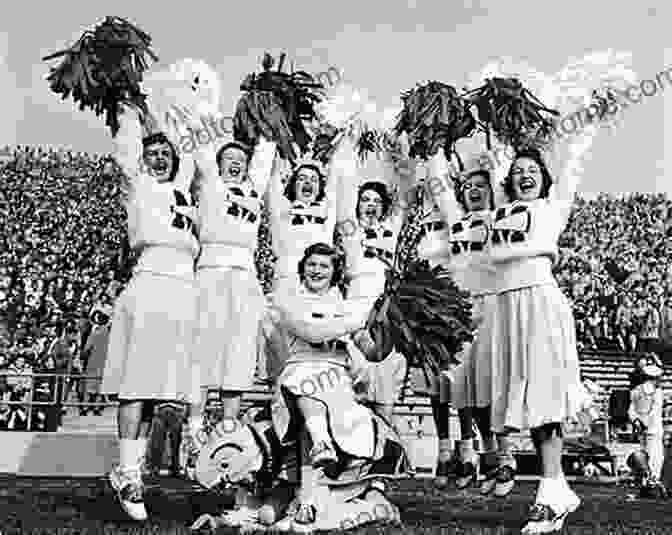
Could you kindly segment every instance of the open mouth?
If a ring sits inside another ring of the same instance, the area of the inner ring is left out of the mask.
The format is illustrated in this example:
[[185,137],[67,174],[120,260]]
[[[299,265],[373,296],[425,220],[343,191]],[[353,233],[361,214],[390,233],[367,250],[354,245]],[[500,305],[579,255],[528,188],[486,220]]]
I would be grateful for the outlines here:
[[164,160],[159,160],[154,163],[153,170],[158,174],[164,174],[167,172],[168,168],[168,162]]
[[524,178],[520,181],[520,185],[519,185],[521,192],[526,193],[531,191],[536,187],[536,183],[533,179],[529,178]]
[[313,274],[308,274],[308,279],[313,283],[320,283],[326,280],[326,278],[324,275],[317,273]]
[[228,169],[228,175],[234,178],[237,178],[241,175],[242,169],[241,165],[235,164],[231,164]]
[[365,215],[369,217],[374,217],[377,215],[377,211],[375,207],[369,207],[365,208]]
[[312,186],[308,186],[303,186],[301,189],[301,194],[307,197],[312,196],[313,194],[313,190]]
[[472,202],[478,202],[482,201],[483,198],[481,193],[477,191],[472,191],[469,195],[469,200]]

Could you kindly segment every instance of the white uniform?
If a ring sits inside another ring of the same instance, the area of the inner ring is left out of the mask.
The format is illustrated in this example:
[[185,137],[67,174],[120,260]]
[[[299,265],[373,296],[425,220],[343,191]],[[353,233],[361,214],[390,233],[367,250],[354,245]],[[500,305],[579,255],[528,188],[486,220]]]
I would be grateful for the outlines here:
[[590,399],[580,381],[579,362],[575,337],[575,326],[571,308],[552,274],[552,266],[557,254],[557,241],[566,224],[577,183],[569,175],[563,184],[552,186],[549,198],[527,202],[517,201],[497,208],[493,214],[493,228],[491,238],[491,258],[497,269],[497,298],[492,320],[494,327],[478,334],[490,337],[492,352],[492,383],[491,396],[493,429],[497,432],[512,429],[524,430],[550,423],[561,423],[576,417]]
[[254,257],[261,214],[263,196],[266,189],[275,153],[275,144],[261,139],[250,164],[249,179],[239,184],[224,182],[219,175],[213,150],[200,151],[197,157],[205,175],[200,187],[199,222],[200,236],[203,250],[197,265],[197,278],[199,291],[198,310],[199,316],[195,354],[199,363],[195,370],[196,374],[200,373],[200,385],[206,387],[220,387],[228,391],[242,391],[252,386],[257,362],[257,339],[265,305],[263,292],[257,278]]
[[103,393],[117,393],[120,399],[153,399],[190,401],[193,390],[191,382],[193,339],[196,314],[196,297],[194,281],[194,261],[199,251],[199,244],[194,231],[194,209],[189,190],[194,173],[193,161],[189,155],[182,155],[179,172],[173,182],[160,184],[151,176],[141,173],[142,141],[143,132],[137,112],[126,108],[122,127],[116,138],[117,143],[116,158],[130,179],[127,203],[129,246],[141,252],[132,280],[116,302],[111,328],[108,355],[101,389]]

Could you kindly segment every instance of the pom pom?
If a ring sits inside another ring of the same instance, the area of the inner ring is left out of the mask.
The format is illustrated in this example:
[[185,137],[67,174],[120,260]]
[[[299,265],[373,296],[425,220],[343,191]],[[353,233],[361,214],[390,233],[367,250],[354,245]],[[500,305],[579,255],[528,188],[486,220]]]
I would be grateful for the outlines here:
[[473,340],[473,330],[469,294],[459,289],[449,275],[439,267],[431,270],[427,261],[413,261],[403,274],[389,270],[384,294],[377,300],[367,322],[372,337],[380,346],[381,353],[394,346],[407,357],[410,366],[420,367],[435,375],[460,362],[455,356],[462,350],[464,343]]
[[326,97],[317,107],[318,118],[321,125],[326,125],[351,137],[354,142],[356,151],[359,157],[363,161],[371,154],[379,154],[384,148],[384,141],[385,131],[383,127],[383,117],[377,105],[369,99],[365,91],[357,89],[351,85],[343,82],[332,88],[326,93]]
[[484,85],[468,93],[468,97],[478,111],[478,118],[490,133],[491,130],[500,142],[518,148],[528,146],[542,148],[552,141],[554,130],[554,122],[553,118],[559,115],[558,111],[546,107],[516,78],[506,78],[494,77],[486,80]]
[[281,55],[277,70],[271,71],[275,60],[267,53],[262,63],[264,71],[259,74],[249,74],[240,86],[244,94],[237,103],[233,127],[235,139],[251,146],[255,145],[259,136],[263,135],[268,140],[277,143],[280,156],[293,162],[298,157],[294,145],[304,154],[308,149],[311,139],[304,123],[316,120],[317,116],[314,107],[322,98],[320,91],[324,87],[307,73],[301,71],[289,73],[283,72],[284,54]]
[[91,109],[99,116],[104,113],[107,125],[114,136],[119,129],[118,112],[120,102],[128,101],[146,112],[145,97],[140,86],[144,73],[148,67],[148,57],[155,61],[159,60],[150,49],[151,37],[122,18],[108,17],[92,31],[86,31],[75,45],[63,51],[44,57],[43,62],[65,56],[59,65],[51,69],[47,79],[53,92],[60,95],[65,99],[71,96],[78,105],[80,110]]
[[428,373],[437,374],[458,362],[455,356],[462,350],[463,344],[474,339],[469,294],[459,289],[447,273],[440,268],[430,269],[428,262],[417,259],[417,245],[422,236],[422,202],[420,197],[409,212],[407,220],[400,233],[395,254],[394,264],[388,269],[384,292],[377,300],[369,316],[366,327],[369,331],[369,338],[374,342],[375,348],[366,347],[366,357],[375,362],[385,358],[395,346],[407,358],[410,365],[424,368]]
[[177,136],[188,135],[188,129],[202,129],[201,119],[205,117],[216,117],[219,113],[220,94],[221,88],[219,77],[213,69],[203,61],[197,61],[190,59],[184,59],[172,65],[166,70],[148,74],[142,84],[142,88],[148,98],[147,102],[148,110],[155,122],[154,129],[167,133],[173,129],[177,129]]
[[394,128],[397,134],[407,133],[410,146],[410,157],[417,157],[427,160],[436,154],[439,149],[443,149],[448,159],[451,155],[456,142],[461,138],[470,136],[476,130],[476,122],[468,107],[468,102],[461,98],[454,87],[438,82],[433,81],[423,86],[419,86],[407,92],[402,95],[403,109]]

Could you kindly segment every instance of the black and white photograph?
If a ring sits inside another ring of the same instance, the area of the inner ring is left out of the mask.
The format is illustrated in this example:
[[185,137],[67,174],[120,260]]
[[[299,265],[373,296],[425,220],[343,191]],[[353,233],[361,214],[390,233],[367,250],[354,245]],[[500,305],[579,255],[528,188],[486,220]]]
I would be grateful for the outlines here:
[[338,533],[400,535],[665,535],[672,530],[672,180],[667,179],[665,132],[672,119],[672,52],[667,25],[672,7],[662,0],[638,3],[510,0],[402,0],[185,3],[69,0],[54,4],[29,1],[5,6],[0,29],[0,433],[0,535]]

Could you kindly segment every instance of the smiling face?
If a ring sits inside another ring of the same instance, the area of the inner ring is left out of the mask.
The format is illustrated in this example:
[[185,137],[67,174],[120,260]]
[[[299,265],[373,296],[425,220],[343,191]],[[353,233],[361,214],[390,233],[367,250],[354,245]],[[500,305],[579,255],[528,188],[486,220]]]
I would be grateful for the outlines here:
[[377,222],[381,220],[383,216],[383,200],[379,193],[371,189],[366,189],[360,194],[358,215],[359,219],[369,223]]
[[303,167],[298,170],[294,188],[295,188],[294,192],[296,201],[303,204],[309,205],[316,200],[320,190],[320,178],[317,171],[309,167]]
[[174,166],[173,153],[171,146],[168,143],[162,142],[149,145],[143,150],[143,157],[145,165],[147,166],[149,175],[155,178],[158,183],[166,183],[171,181]]
[[531,201],[538,199],[540,196],[543,184],[543,176],[539,164],[530,158],[522,157],[515,161],[511,171],[512,187],[514,200]]
[[306,259],[304,271],[305,286],[310,292],[322,295],[326,294],[329,290],[334,273],[335,267],[332,258],[328,255],[322,255],[314,254]]
[[238,147],[230,147],[222,152],[219,164],[219,170],[220,176],[224,181],[240,183],[247,177],[248,169],[248,159],[246,153]]
[[479,211],[489,209],[491,205],[491,189],[490,184],[487,178],[481,174],[474,174],[466,179],[462,187],[463,191],[465,208],[469,212]]

